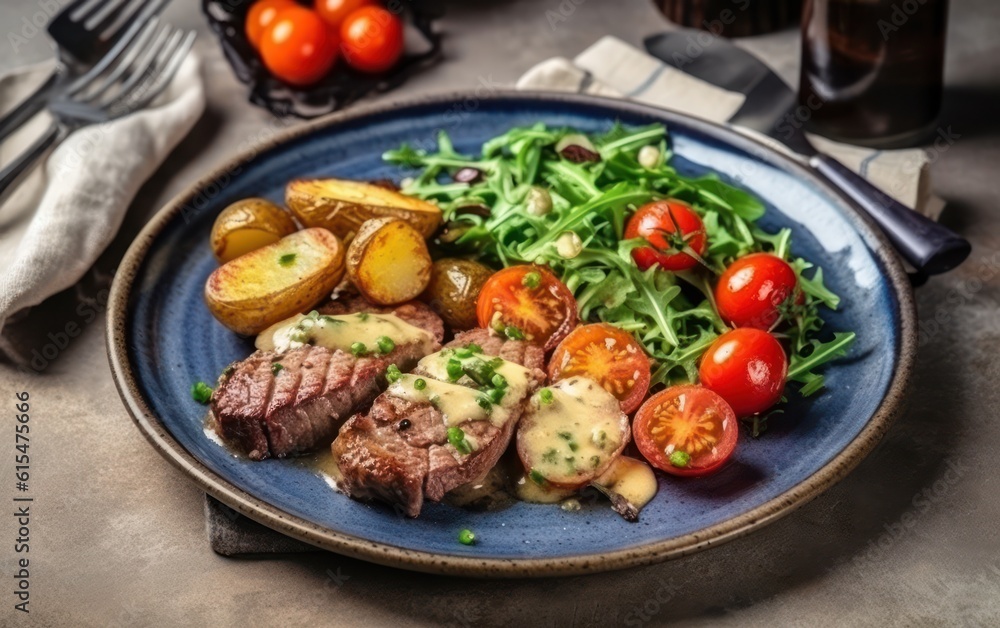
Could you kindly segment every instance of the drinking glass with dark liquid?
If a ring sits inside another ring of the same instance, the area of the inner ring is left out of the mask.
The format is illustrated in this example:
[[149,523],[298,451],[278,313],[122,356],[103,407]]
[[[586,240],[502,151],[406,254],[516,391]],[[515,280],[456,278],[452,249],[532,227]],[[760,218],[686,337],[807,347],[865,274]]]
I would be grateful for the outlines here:
[[935,125],[941,107],[948,0],[805,0],[802,22],[802,64],[799,96],[800,104],[809,111],[811,129],[834,139],[860,144],[901,145],[920,139]]

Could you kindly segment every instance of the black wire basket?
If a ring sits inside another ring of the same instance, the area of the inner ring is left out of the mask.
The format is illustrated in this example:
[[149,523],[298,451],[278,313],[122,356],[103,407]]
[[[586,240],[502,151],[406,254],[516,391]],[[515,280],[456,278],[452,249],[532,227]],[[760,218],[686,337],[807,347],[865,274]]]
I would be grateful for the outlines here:
[[[444,14],[440,0],[390,0],[386,8],[399,14],[407,25],[407,52],[393,68],[381,74],[368,74],[356,71],[341,60],[327,76],[315,84],[304,88],[289,85],[270,75],[257,53],[246,37],[244,25],[246,16],[254,0],[202,0],[202,10],[219,39],[225,56],[238,79],[250,87],[249,102],[267,109],[279,117],[294,116],[307,119],[317,117],[339,109],[369,94],[386,92],[399,86],[409,78],[441,59],[441,37],[434,29],[434,21]],[[413,41],[415,32],[422,41]],[[410,51],[415,47],[419,48],[418,52]]]

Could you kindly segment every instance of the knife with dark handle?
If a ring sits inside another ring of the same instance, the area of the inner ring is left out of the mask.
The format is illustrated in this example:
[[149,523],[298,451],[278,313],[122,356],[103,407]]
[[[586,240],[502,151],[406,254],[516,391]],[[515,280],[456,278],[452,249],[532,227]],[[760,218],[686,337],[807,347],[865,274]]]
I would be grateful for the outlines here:
[[649,37],[644,41],[647,51],[662,61],[695,77],[727,90],[746,94],[745,103],[728,123],[761,132],[779,141],[801,156],[809,167],[869,215],[880,227],[903,258],[918,271],[925,274],[939,274],[955,268],[967,258],[971,251],[971,244],[958,234],[897,201],[829,155],[821,154],[809,141],[800,125],[787,123],[798,104],[795,92],[766,65],[750,53],[718,37],[708,46],[699,45],[696,38],[700,31],[680,30]]

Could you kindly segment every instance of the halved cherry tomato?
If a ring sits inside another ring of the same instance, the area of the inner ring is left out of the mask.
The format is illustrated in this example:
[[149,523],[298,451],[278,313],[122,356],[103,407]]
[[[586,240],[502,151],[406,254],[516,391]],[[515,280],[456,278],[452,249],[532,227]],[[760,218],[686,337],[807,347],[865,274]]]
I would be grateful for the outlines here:
[[542,266],[522,265],[509,267],[494,274],[484,284],[477,302],[477,316],[480,327],[493,329],[514,338],[522,336],[527,340],[543,346],[547,350],[554,348],[578,323],[577,305],[572,293],[552,272]]
[[607,323],[597,323],[577,327],[558,345],[549,363],[549,378],[554,382],[574,376],[583,376],[595,381],[619,400],[623,413],[630,414],[640,405],[648,390],[650,379],[650,362],[643,348],[630,333]]
[[640,452],[654,466],[668,473],[681,476],[704,476],[720,469],[734,452],[738,438],[738,420],[733,410],[722,397],[706,388],[692,385],[673,386],[654,395],[638,410],[633,425],[633,437]]
[[753,328],[737,328],[718,337],[702,357],[699,372],[701,383],[718,394],[728,402],[738,417],[745,417],[759,413],[773,406],[781,397],[784,389],[788,366],[787,358],[778,340],[768,332]]
[[245,23],[245,31],[248,39],[255,48],[259,48],[261,40],[266,29],[274,20],[280,11],[286,8],[296,6],[295,0],[259,0],[253,4],[248,12]]
[[664,270],[677,271],[690,269],[698,263],[697,259],[686,252],[692,251],[699,257],[703,255],[707,246],[706,232],[702,220],[692,208],[683,202],[675,200],[662,200],[649,203],[639,208],[626,224],[625,239],[645,238],[652,246],[634,249],[631,254],[637,266],[643,271],[657,264]]
[[[750,327],[766,330],[770,329],[781,317],[780,307],[796,293],[797,277],[794,271],[786,261],[770,253],[754,253],[735,260],[721,275],[715,288],[715,296],[719,313],[726,322],[735,327]],[[800,292],[796,298],[803,298]]]
[[399,17],[381,7],[365,6],[351,13],[342,23],[340,33],[344,55],[348,63],[353,67],[363,72],[376,73],[386,71],[394,65],[402,55],[404,48],[404,31],[402,22]]
[[347,17],[356,10],[365,6],[376,5],[376,0],[315,0],[314,4],[314,8],[319,14],[329,25],[335,29],[339,29]]
[[336,36],[316,12],[299,6],[294,6],[281,10],[265,31],[261,40],[260,53],[265,65],[274,76],[292,85],[302,86],[314,83],[324,76],[333,66],[337,57],[338,44]]

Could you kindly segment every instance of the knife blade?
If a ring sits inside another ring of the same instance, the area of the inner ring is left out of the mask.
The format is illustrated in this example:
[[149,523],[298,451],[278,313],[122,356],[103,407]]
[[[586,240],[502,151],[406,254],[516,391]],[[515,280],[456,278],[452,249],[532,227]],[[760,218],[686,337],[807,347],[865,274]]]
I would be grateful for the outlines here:
[[961,264],[971,252],[971,244],[956,233],[899,202],[830,156],[819,152],[808,139],[802,124],[795,115],[799,106],[796,94],[776,73],[752,54],[717,36],[708,47],[698,42],[706,33],[688,29],[650,36],[644,42],[648,53],[665,63],[697,78],[727,90],[742,93],[746,96],[744,104],[729,120],[730,124],[758,131],[780,142],[799,155],[812,170],[845,195],[876,222],[903,258],[919,272],[929,274],[943,273]]
[[727,90],[744,94],[746,98],[741,108],[728,120],[729,124],[751,129],[777,139],[798,154],[809,156],[817,152],[807,139],[800,125],[787,124],[788,116],[793,114],[798,105],[797,95],[774,71],[754,55],[721,38],[715,38],[708,47],[698,42],[699,36],[704,37],[704,32],[683,29],[678,31],[650,36],[644,42],[648,52],[659,60],[699,79]]

